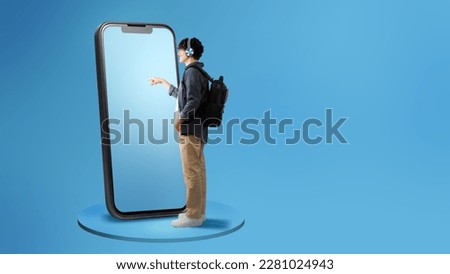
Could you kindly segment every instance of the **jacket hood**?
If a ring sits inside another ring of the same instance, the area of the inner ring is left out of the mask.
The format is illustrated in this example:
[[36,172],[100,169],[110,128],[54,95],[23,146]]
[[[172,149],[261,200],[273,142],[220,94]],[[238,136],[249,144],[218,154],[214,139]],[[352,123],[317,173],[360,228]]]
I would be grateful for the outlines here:
[[203,68],[204,66],[205,65],[201,62],[197,62],[199,61],[192,63],[187,66],[186,66],[185,70],[189,68],[190,67],[196,66],[197,67]]

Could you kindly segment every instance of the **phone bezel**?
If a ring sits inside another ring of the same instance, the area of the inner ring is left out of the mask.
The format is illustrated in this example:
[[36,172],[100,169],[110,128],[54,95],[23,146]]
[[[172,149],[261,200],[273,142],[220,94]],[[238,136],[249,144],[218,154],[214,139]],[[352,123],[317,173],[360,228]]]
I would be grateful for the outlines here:
[[97,80],[99,103],[100,124],[102,152],[104,183],[106,207],[109,213],[113,216],[120,219],[136,219],[154,217],[173,216],[185,210],[186,206],[181,208],[158,210],[153,210],[126,212],[122,212],[116,207],[114,199],[114,186],[113,179],[109,127],[104,127],[104,122],[109,118],[108,105],[104,47],[103,34],[106,28],[111,27],[149,26],[151,27],[166,28],[171,32],[174,38],[174,49],[177,85],[179,80],[179,76],[177,58],[175,33],[171,27],[165,24],[153,23],[119,22],[105,22],[98,27],[95,33],[95,49],[97,76]]

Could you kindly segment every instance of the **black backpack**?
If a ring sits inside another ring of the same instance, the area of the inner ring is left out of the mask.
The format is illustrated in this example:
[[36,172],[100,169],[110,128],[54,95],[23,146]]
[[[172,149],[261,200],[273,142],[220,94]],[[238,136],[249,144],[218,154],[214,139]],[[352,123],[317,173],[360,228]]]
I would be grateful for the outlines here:
[[223,76],[220,76],[219,79],[215,80],[204,70],[201,68],[196,66],[192,66],[192,68],[195,68],[201,72],[211,83],[208,91],[206,95],[206,100],[200,105],[199,112],[201,118],[204,126],[213,127],[219,127],[221,124],[225,106],[228,96],[228,89],[223,81]]

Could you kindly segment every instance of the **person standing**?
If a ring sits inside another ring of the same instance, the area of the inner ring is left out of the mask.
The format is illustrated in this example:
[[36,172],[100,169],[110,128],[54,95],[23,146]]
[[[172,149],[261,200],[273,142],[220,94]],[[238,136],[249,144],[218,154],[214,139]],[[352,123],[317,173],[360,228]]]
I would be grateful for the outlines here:
[[186,211],[178,215],[178,218],[172,222],[172,226],[177,227],[184,227],[201,226],[206,219],[206,174],[205,159],[203,150],[208,138],[208,127],[203,125],[199,115],[200,106],[205,102],[209,84],[208,80],[196,67],[202,68],[205,65],[199,61],[203,53],[204,48],[200,40],[194,37],[182,39],[178,45],[178,50],[179,62],[184,63],[186,67],[179,88],[175,87],[164,79],[159,77],[153,77],[149,79],[151,85],[161,84],[168,89],[169,95],[177,98],[178,106],[178,110],[175,116],[174,127],[178,131],[180,152],[185,183],[186,185]]

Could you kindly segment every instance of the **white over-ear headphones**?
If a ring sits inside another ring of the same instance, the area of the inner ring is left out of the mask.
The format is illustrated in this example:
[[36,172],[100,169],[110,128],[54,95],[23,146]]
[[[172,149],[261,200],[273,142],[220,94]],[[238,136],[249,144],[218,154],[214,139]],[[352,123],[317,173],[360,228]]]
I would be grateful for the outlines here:
[[190,40],[188,37],[187,43],[187,47],[185,53],[186,51],[186,56],[190,57],[194,55],[194,49],[191,47]]

